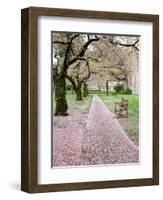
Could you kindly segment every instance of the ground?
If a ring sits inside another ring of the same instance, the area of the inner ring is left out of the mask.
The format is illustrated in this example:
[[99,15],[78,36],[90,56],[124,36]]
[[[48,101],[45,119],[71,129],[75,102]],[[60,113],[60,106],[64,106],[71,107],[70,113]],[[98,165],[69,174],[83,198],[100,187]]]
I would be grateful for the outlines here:
[[[139,154],[138,147],[127,135],[123,129],[120,125],[114,114],[109,110],[107,104],[108,102],[106,101],[110,96],[104,99],[104,95],[91,95],[83,100],[85,101],[76,104],[74,99],[71,97],[75,96],[69,94],[68,100],[70,104],[69,109],[69,116],[61,117],[54,117],[54,123],[53,146],[53,166],[61,166],[84,165],[114,164],[127,163],[134,163],[138,162],[139,158]],[[113,108],[113,103],[116,98],[112,97],[109,104],[111,109]],[[135,111],[130,108],[129,115],[136,117]],[[131,96],[134,100],[133,94]],[[121,96],[118,97],[120,100]]]
[[[122,97],[129,100],[129,116],[128,118],[124,118],[118,119],[118,120],[120,124],[128,135],[131,140],[137,145],[139,144],[139,96],[137,95],[126,95],[122,94],[112,95],[107,96],[104,91],[100,93],[96,93],[102,100],[107,107],[111,112],[114,112],[115,104],[115,102],[120,102]],[[53,127],[60,128],[71,127],[73,126],[77,128],[80,127],[85,127],[85,125],[88,115],[89,109],[91,102],[93,94],[89,94],[89,96],[84,98],[85,99],[81,102],[76,102],[75,98],[75,94],[72,94],[69,90],[67,93],[67,98],[69,107],[68,110],[69,114],[69,118],[64,118],[60,121],[60,117],[56,118],[57,122],[56,120]],[[54,104],[54,110],[55,108],[55,102]]]

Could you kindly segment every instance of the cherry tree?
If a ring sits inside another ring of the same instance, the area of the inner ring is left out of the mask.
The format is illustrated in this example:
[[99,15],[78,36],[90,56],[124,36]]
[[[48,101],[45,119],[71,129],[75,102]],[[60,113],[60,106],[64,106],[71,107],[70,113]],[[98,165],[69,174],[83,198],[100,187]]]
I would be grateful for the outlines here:
[[95,36],[96,35],[91,36],[88,34],[80,34],[60,33],[53,33],[52,41],[53,43],[53,73],[54,87],[56,106],[55,111],[55,115],[67,115],[68,106],[66,98],[66,82],[65,80],[67,76],[67,72],[69,67],[80,60],[82,60],[86,52],[89,45],[93,42],[95,42],[99,40],[99,38]]

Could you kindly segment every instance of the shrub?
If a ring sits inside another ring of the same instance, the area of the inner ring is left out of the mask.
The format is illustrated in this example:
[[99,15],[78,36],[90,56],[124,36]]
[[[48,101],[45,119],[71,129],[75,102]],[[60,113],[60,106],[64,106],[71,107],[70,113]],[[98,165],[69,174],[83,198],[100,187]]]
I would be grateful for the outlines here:
[[120,93],[124,91],[124,87],[123,84],[118,83],[114,86],[113,90],[114,89],[116,93]]
[[127,88],[124,92],[123,90],[123,94],[132,94],[132,90],[129,88]]
[[111,91],[110,94],[114,96],[115,95],[117,95],[117,92],[115,91]]

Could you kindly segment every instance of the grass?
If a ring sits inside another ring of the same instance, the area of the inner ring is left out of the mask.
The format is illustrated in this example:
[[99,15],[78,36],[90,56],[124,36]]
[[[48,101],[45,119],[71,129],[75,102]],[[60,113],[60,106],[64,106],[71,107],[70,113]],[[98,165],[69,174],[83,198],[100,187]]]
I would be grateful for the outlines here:
[[111,95],[105,96],[107,95],[103,93],[99,93],[98,95],[102,100],[106,106],[107,106],[110,111],[114,112],[116,102],[120,102],[122,98],[128,99],[129,104],[128,107],[128,118],[122,118],[118,119],[119,122],[123,128],[130,138],[132,140],[138,145],[139,143],[139,96],[137,95],[129,95],[123,94]]
[[[66,94],[67,101],[68,105],[68,113],[75,112],[88,113],[89,111],[89,109],[93,95],[91,94],[88,96],[87,97],[83,97],[83,101],[76,101],[76,96],[74,92],[73,95],[71,91],[67,91]],[[53,95],[53,112],[55,109],[55,99]]]
[[67,92],[66,97],[67,97],[68,107],[68,112],[78,112],[87,113],[89,112],[89,108],[91,103],[92,97],[94,95],[90,95],[86,97],[83,97],[83,101],[76,101],[76,95],[71,93],[72,92]]
[[[89,96],[83,98],[83,101],[76,102],[76,95],[71,93],[71,91],[67,91],[66,98],[67,98],[68,106],[68,111],[69,113],[74,112],[88,113],[91,102],[94,93],[95,94],[99,96],[110,111],[114,112],[116,102],[120,102],[122,98],[128,99],[129,104],[128,109],[128,118],[124,118],[118,119],[119,122],[125,131],[128,135],[130,139],[134,141],[138,146],[139,142],[139,96],[137,95],[131,95],[121,94],[113,95],[109,94],[108,96],[103,92],[91,92],[89,95]],[[54,104],[53,109],[55,109],[55,100],[53,99]]]
[[102,99],[105,104],[110,110],[110,111],[114,112],[115,104],[116,102],[120,102],[122,98],[128,99],[129,104],[128,107],[128,111],[129,117],[133,116],[134,117],[138,117],[139,115],[139,96],[137,95],[129,95],[123,94],[111,95],[105,96],[107,95],[103,93],[99,93],[98,96]]

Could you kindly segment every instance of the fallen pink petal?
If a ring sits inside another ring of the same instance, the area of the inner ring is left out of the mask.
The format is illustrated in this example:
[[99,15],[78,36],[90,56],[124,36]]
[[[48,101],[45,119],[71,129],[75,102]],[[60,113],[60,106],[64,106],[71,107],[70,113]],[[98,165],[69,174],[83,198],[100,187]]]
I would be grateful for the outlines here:
[[[69,127],[71,124],[73,128],[54,128],[53,141],[53,166],[68,166],[89,165],[116,164],[131,163],[135,163],[139,162],[139,148],[129,139],[127,135],[124,131],[119,124],[118,119],[114,118],[114,114],[108,110],[98,96],[94,96],[91,105],[89,114],[87,119],[85,128],[74,128],[75,124],[72,123],[72,116],[68,117],[65,119],[70,121]],[[65,117],[54,117],[54,124],[57,118],[65,118]]]

